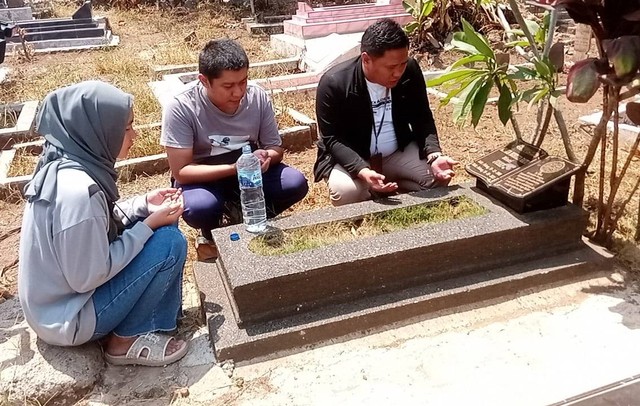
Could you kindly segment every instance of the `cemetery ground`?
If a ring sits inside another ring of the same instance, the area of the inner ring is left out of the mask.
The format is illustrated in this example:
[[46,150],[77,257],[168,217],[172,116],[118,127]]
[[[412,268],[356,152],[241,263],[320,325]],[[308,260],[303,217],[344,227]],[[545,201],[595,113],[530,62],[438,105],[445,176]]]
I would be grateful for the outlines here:
[[[348,400],[347,393],[356,394],[361,401],[372,400],[363,392],[367,381],[382,383],[382,372],[374,372],[375,356],[388,364],[390,392],[396,400],[417,401],[411,391],[403,394],[401,382],[412,386],[410,351],[401,356],[393,350],[421,340],[423,345],[439,347],[451,355],[457,351],[451,344],[475,330],[480,340],[490,340],[491,330],[499,328],[519,334],[527,320],[539,325],[570,320],[584,336],[597,334],[599,323],[588,324],[589,306],[604,319],[603,309],[618,307],[625,326],[635,329],[639,327],[635,273],[640,266],[640,257],[633,239],[636,227],[638,198],[636,194],[621,221],[615,248],[621,273],[594,276],[592,280],[551,287],[547,290],[523,292],[521,296],[465,308],[451,314],[444,312],[418,324],[344,344],[342,349],[322,347],[307,356],[298,353],[281,365],[274,360],[244,368],[245,379],[233,375],[233,366],[218,368],[208,382],[209,388],[190,388],[192,400],[222,404],[251,404],[259,398],[266,404],[297,404],[291,399],[306,399],[311,403],[323,404],[321,398],[311,400],[312,395],[325,395],[320,389],[326,384],[326,392]],[[31,61],[20,55],[8,57],[5,63],[12,71],[10,78],[0,85],[0,104],[41,99],[54,88],[88,79],[104,79],[133,94],[136,126],[160,122],[160,107],[147,84],[152,79],[151,68],[159,65],[196,63],[198,50],[210,38],[227,37],[239,40],[247,51],[251,62],[278,59],[270,50],[268,37],[251,37],[232,10],[214,6],[202,6],[196,11],[176,10],[158,11],[152,8],[139,8],[129,11],[96,9],[93,14],[108,16],[115,34],[120,35],[120,46],[111,49],[34,55]],[[495,106],[488,107],[477,128],[456,126],[452,121],[452,106],[438,107],[438,98],[430,97],[443,151],[460,161],[454,183],[472,181],[463,169],[466,164],[514,140],[511,128],[501,125]],[[136,369],[108,370],[100,383],[110,391],[100,394],[105,403],[140,402],[156,398],[179,403],[190,401],[174,399],[185,394],[179,386],[189,386],[169,379],[168,375],[180,372],[177,366],[153,371],[145,369],[146,381],[133,389],[125,382],[137,379]],[[15,201],[0,201],[0,303],[15,297],[16,291],[19,235],[23,203],[17,196]],[[313,147],[301,152],[286,152],[284,161],[302,171],[309,181],[310,189],[308,196],[283,215],[330,206],[326,183],[313,183],[312,169],[317,150]],[[562,99],[562,108],[576,154],[583,157],[590,139],[591,127],[583,128],[578,122],[579,117],[597,111],[600,106],[597,95],[587,104],[574,104]],[[120,183],[121,196],[126,197],[169,184],[169,173],[163,173]],[[280,112],[291,106],[314,118],[314,93],[274,96],[274,107]],[[131,152],[135,157],[161,153],[158,128],[141,132]],[[565,156],[559,132],[553,125],[543,147],[552,154]],[[536,124],[535,108],[522,107],[517,114],[521,129],[534,129]],[[442,69],[455,59],[455,55],[445,53],[435,58],[423,58],[424,69]],[[196,258],[194,244],[197,233],[181,222],[180,226],[189,239],[189,257],[186,273],[191,278],[190,264]],[[587,209],[593,210],[597,193],[596,176],[593,172],[587,179]],[[57,16],[69,16],[76,7],[75,3],[56,3]],[[431,359],[440,368],[455,370],[443,354],[443,359]],[[180,329],[189,336],[197,329],[194,322],[186,321]],[[536,364],[536,360],[526,360],[511,348],[521,366]],[[516,398],[519,386],[506,383],[504,389]],[[305,393],[316,375],[321,388]],[[340,359],[350,366],[341,372],[333,369]],[[509,356],[492,347],[487,353],[503,358]],[[555,325],[552,336],[562,340],[562,328]],[[196,394],[206,389],[212,391],[209,398],[197,398]],[[636,157],[631,167],[634,176],[640,174]],[[623,187],[630,191],[635,179],[632,175]],[[281,128],[289,125],[281,113],[278,120]],[[282,384],[291,385],[288,397],[282,393]],[[457,359],[461,368],[475,364]],[[341,381],[337,388],[330,388],[332,379]],[[603,355],[599,354],[592,357],[594,366]],[[305,369],[304,364],[315,363],[316,368]],[[331,376],[322,375],[322,369],[333,372]],[[593,389],[587,381],[581,390]],[[445,334],[450,339],[438,338],[439,333]],[[621,338],[611,333],[610,341]],[[450,385],[451,395],[458,391]],[[599,167],[596,158],[592,168]],[[202,352],[207,344],[200,342]],[[561,74],[563,84],[567,75]]]

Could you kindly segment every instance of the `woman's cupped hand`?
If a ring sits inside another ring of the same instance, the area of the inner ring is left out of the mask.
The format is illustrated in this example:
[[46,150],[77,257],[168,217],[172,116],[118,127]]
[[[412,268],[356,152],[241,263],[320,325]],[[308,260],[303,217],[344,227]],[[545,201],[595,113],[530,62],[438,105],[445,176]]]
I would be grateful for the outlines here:
[[149,215],[143,222],[153,230],[163,226],[176,223],[184,211],[184,206],[182,193],[182,189],[170,188],[158,189],[151,191],[146,194],[147,207]]

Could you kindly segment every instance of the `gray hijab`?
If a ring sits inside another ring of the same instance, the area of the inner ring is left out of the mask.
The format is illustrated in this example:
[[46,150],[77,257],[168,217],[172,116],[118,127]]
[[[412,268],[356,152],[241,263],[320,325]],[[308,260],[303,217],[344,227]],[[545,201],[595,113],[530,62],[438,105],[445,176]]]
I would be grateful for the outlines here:
[[117,176],[114,166],[122,145],[132,106],[133,97],[111,85],[100,81],[87,81],[56,90],[46,96],[37,117],[37,132],[43,136],[46,141],[32,180],[25,186],[25,195],[29,202],[41,200],[50,202],[55,199],[58,169],[72,168],[84,171],[96,182],[106,196],[110,213],[109,241],[113,241],[117,236],[119,227],[113,215],[113,207],[119,196],[116,184]]

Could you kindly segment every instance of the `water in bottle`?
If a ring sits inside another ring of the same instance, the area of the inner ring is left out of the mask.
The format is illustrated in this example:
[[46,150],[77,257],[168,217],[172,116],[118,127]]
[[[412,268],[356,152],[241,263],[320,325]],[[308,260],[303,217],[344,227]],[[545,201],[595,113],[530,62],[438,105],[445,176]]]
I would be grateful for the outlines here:
[[258,157],[253,154],[250,145],[244,145],[242,154],[238,160],[236,166],[241,196],[241,204],[244,223],[248,232],[257,233],[263,232],[266,228],[266,211],[262,183],[261,163]]

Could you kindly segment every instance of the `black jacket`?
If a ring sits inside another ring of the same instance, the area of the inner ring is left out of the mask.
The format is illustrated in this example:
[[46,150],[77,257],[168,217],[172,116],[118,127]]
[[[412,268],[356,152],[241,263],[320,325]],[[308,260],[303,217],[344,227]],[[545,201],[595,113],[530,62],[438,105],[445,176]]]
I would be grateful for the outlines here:
[[[317,88],[316,105],[316,112],[321,139],[318,143],[318,154],[314,169],[315,182],[327,178],[334,164],[341,164],[355,179],[360,170],[370,165],[365,161],[369,160],[373,118],[373,112],[360,57],[336,65],[323,75]],[[421,153],[420,159],[425,159],[428,154],[441,151],[435,124],[426,93],[426,85],[420,68],[417,62],[410,58],[406,69],[398,84],[391,90],[393,124],[399,149],[402,150],[413,141],[417,141]]]

